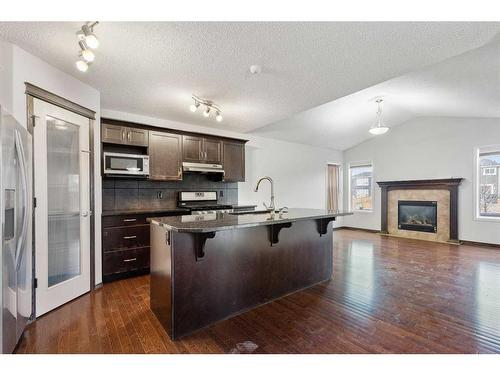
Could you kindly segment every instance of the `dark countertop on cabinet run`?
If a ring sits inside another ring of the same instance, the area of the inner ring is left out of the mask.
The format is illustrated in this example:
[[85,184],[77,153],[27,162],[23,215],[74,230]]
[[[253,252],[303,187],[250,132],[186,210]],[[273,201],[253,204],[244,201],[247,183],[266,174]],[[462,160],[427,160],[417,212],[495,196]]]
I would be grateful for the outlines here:
[[177,208],[174,208],[170,209],[151,209],[139,210],[141,209],[133,210],[121,210],[103,211],[101,216],[129,215],[142,214],[155,214],[166,213],[164,214],[173,213],[177,213],[184,212],[189,213],[189,209]]
[[247,209],[252,210],[250,209],[254,209],[258,206],[256,205],[243,204],[243,205],[234,204],[232,205],[231,205],[233,209],[240,210]]
[[[146,209],[140,210],[142,209],[130,210],[106,210],[102,212],[102,216],[130,215],[137,214],[143,214],[174,213],[184,212],[189,213],[189,209],[183,208],[173,208],[169,209]],[[238,210],[250,209],[254,209],[258,205],[249,205],[245,204],[243,205],[239,205],[233,204],[231,208]]]
[[276,213],[273,218],[269,213],[237,215],[224,213],[201,215],[189,215],[169,217],[159,217],[147,218],[153,224],[165,227],[166,229],[178,232],[199,233],[219,231],[243,228],[248,227],[260,226],[304,220],[327,218],[352,215],[352,212],[331,211],[318,209],[290,209],[288,213],[284,213],[281,217]]

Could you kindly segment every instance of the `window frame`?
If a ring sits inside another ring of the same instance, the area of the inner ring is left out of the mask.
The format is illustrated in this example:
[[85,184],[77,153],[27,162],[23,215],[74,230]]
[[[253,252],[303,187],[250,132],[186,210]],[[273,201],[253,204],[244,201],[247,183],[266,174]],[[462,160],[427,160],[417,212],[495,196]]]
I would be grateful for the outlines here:
[[[371,161],[367,161],[365,162],[352,162],[348,164],[347,172],[348,188],[348,210],[352,212],[361,213],[374,213],[375,209],[374,181],[374,163]],[[352,186],[351,169],[357,167],[371,167],[371,180],[369,184],[362,186],[365,188],[369,188],[371,193],[371,197],[372,209],[363,209],[361,210],[353,208],[353,204],[352,199],[353,198],[352,191]]]
[[473,192],[474,190],[473,199],[473,221],[496,222],[500,222],[500,216],[485,216],[481,215],[480,204],[480,196],[479,196],[481,184],[480,181],[482,175],[481,171],[482,169],[480,165],[480,157],[481,153],[490,152],[500,153],[500,144],[493,145],[481,146],[474,148],[474,154],[473,161],[474,171]]

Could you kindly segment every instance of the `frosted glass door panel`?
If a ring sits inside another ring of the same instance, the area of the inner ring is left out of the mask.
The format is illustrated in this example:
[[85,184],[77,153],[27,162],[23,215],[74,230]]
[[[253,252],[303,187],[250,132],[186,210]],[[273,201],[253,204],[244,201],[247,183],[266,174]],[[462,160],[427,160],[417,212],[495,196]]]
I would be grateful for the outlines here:
[[48,286],[51,287],[62,282],[73,278],[81,274],[80,223],[80,167],[79,126],[57,119],[49,117],[47,121],[47,184],[48,206]]

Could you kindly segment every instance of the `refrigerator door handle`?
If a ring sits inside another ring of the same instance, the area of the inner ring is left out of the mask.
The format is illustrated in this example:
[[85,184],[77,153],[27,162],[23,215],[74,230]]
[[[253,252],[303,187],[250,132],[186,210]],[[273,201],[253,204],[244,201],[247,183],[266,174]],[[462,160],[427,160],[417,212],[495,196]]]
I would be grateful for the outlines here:
[[15,132],[15,146],[18,158],[20,163],[23,198],[24,202],[23,203],[25,208],[22,223],[21,236],[18,242],[15,257],[15,261],[16,271],[19,267],[22,253],[22,248],[26,239],[29,211],[29,187],[27,181],[26,161],[24,154],[24,149],[22,143],[21,137],[17,129]]

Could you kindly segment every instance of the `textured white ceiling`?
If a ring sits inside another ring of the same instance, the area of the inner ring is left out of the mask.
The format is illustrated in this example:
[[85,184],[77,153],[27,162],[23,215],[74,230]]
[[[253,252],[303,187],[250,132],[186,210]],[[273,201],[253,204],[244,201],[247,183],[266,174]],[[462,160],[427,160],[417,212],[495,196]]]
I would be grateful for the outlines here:
[[[78,50],[75,34],[81,23],[76,22],[19,22],[15,23],[3,22],[0,26],[0,37],[14,43],[96,88],[101,92],[102,108],[135,113],[189,123],[243,132],[259,129],[259,133],[280,138],[337,148],[348,147],[353,141],[336,142],[337,138],[350,138],[347,122],[359,112],[359,106],[351,107],[351,114],[344,114],[346,127],[332,133],[329,140],[314,127],[307,131],[305,139],[294,130],[297,126],[284,126],[278,131],[267,131],[263,126],[291,118],[295,114],[332,101],[366,88],[478,47],[490,41],[500,29],[499,23],[452,23],[448,22],[396,23],[367,22],[289,23],[193,23],[145,23],[101,22],[95,30],[102,44],[96,53],[96,61],[84,75],[73,67]],[[224,111],[224,122],[219,123],[188,111],[191,93],[214,100]],[[252,76],[247,72],[250,64],[262,64],[263,70],[260,75]],[[351,139],[356,140],[357,136],[354,130]]]
[[427,116],[464,117],[485,117],[496,118],[500,117],[500,42],[495,42],[414,72],[392,79],[295,115],[288,119],[252,131],[253,134],[342,150],[349,148],[373,136],[368,133],[369,127],[375,123],[377,106],[373,99],[383,96],[383,118],[385,123],[391,127],[399,125],[413,118]]

